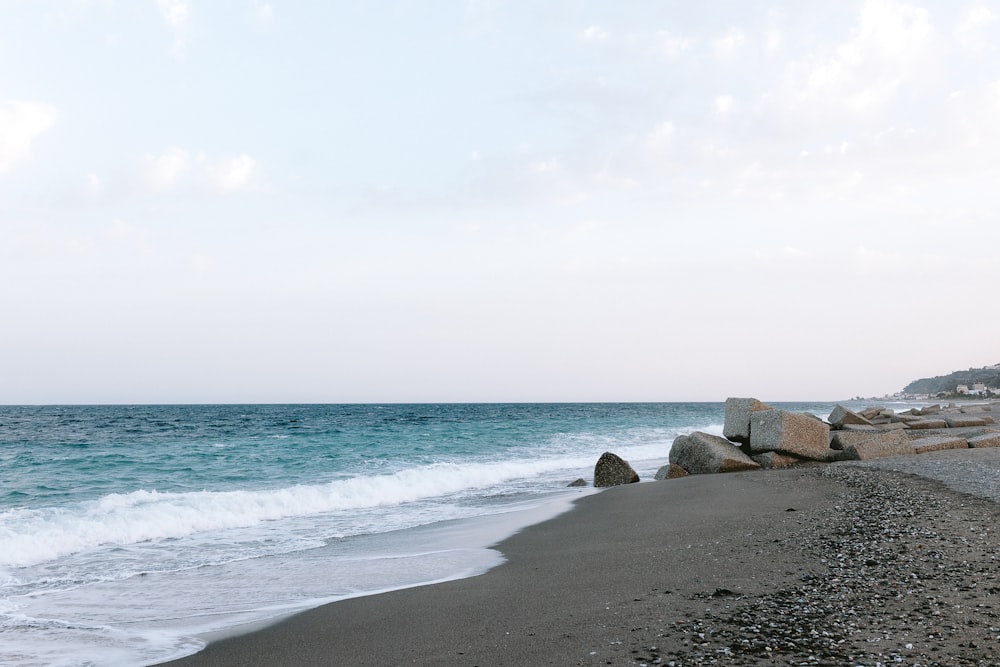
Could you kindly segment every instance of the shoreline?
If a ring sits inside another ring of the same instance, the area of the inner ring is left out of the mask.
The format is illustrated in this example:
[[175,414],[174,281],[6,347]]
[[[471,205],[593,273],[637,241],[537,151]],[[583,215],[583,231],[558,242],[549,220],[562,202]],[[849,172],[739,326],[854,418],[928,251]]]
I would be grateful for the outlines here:
[[[994,503],[950,490],[935,481],[855,464],[709,475],[617,487],[578,499],[570,511],[525,529],[496,545],[506,562],[472,578],[333,602],[252,632],[212,642],[201,652],[164,664],[177,666],[299,664],[397,664],[450,665],[757,664],[795,659],[806,664],[842,664],[847,657],[859,664],[990,664],[999,633],[988,628],[1000,625],[991,597]],[[763,620],[779,619],[778,627],[754,627]]]

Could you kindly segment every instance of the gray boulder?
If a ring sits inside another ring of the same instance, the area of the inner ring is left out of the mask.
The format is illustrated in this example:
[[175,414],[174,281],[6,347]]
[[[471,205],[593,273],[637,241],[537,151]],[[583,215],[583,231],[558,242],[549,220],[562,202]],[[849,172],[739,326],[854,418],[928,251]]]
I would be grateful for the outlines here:
[[876,433],[852,432],[836,432],[833,437],[833,448],[843,450],[842,460],[866,460],[904,455],[912,455],[916,453],[910,440],[903,431],[896,430]]
[[862,425],[871,426],[872,422],[868,419],[838,404],[831,413],[829,419],[830,424],[836,429],[840,429],[847,425]]
[[690,473],[679,465],[671,463],[660,468],[659,468],[655,475],[654,479],[659,481],[678,478],[690,475]]
[[733,444],[724,438],[700,432],[695,432],[689,435],[680,436],[674,440],[670,450],[669,462],[679,466],[691,474],[706,474],[759,469],[760,466]]
[[941,436],[925,438],[910,441],[911,445],[917,454],[921,454],[933,451],[956,449],[963,449],[968,447],[967,440],[961,437]]
[[571,487],[583,487],[587,486],[587,481],[582,478],[578,478],[566,486]]
[[947,428],[947,422],[942,419],[918,419],[920,420],[908,422],[907,425],[909,429],[919,430],[924,429],[936,429]]
[[750,417],[753,412],[773,409],[755,398],[735,398],[731,397],[726,399],[725,408],[725,417],[723,434],[726,439],[743,444],[749,443],[750,435]]
[[750,457],[764,469],[775,469],[791,467],[802,463],[804,459],[772,451],[754,455]]
[[818,461],[836,460],[837,454],[831,451],[829,444],[830,440],[828,425],[803,414],[777,410],[756,411],[751,415],[750,438],[749,446],[751,455],[772,451]]
[[973,448],[1000,447],[1000,432],[993,433],[987,433],[967,439],[968,447]]
[[987,421],[979,417],[953,416],[945,416],[944,420],[950,428],[982,426],[986,425]]
[[608,487],[639,482],[639,476],[629,463],[620,457],[610,452],[604,452],[595,465],[594,482],[594,487]]

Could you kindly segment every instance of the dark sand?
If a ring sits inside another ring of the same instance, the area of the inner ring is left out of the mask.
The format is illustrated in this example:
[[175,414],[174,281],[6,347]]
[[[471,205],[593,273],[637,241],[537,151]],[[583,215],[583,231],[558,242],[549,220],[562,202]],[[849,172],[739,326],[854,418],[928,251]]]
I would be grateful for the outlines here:
[[204,651],[170,665],[587,665],[810,664],[833,665],[1000,665],[1000,594],[995,533],[997,504],[952,491],[935,482],[899,473],[839,464],[790,470],[709,475],[614,488],[580,499],[571,512],[525,530],[497,545],[508,561],[482,576],[332,603],[252,633],[212,643]]

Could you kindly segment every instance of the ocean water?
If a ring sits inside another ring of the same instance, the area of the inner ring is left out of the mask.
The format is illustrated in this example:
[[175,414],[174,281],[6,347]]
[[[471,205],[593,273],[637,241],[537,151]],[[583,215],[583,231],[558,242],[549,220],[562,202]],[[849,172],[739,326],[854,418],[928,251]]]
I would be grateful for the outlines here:
[[[723,403],[643,403],[631,404],[269,405],[177,406],[0,406],[0,665],[138,665],[154,663],[198,651],[210,636],[338,599],[478,574],[502,562],[502,554],[488,547],[521,528],[566,510],[574,498],[595,490],[566,488],[578,476],[591,480],[594,463],[604,450],[622,455],[647,480],[665,463],[674,437],[696,430],[722,434]],[[833,404],[773,404],[828,416]]]

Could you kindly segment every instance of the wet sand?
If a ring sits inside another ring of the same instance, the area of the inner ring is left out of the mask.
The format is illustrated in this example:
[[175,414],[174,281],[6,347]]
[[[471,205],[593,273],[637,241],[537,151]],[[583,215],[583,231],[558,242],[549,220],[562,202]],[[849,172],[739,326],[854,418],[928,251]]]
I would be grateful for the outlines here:
[[950,490],[938,482],[869,466],[840,464],[793,469],[697,476],[618,487],[580,499],[569,513],[526,529],[496,546],[508,560],[483,576],[337,602],[295,616],[255,632],[214,642],[198,654],[167,664],[195,666],[248,665],[698,665],[815,664],[988,665],[1000,656],[1000,611],[995,502]]

